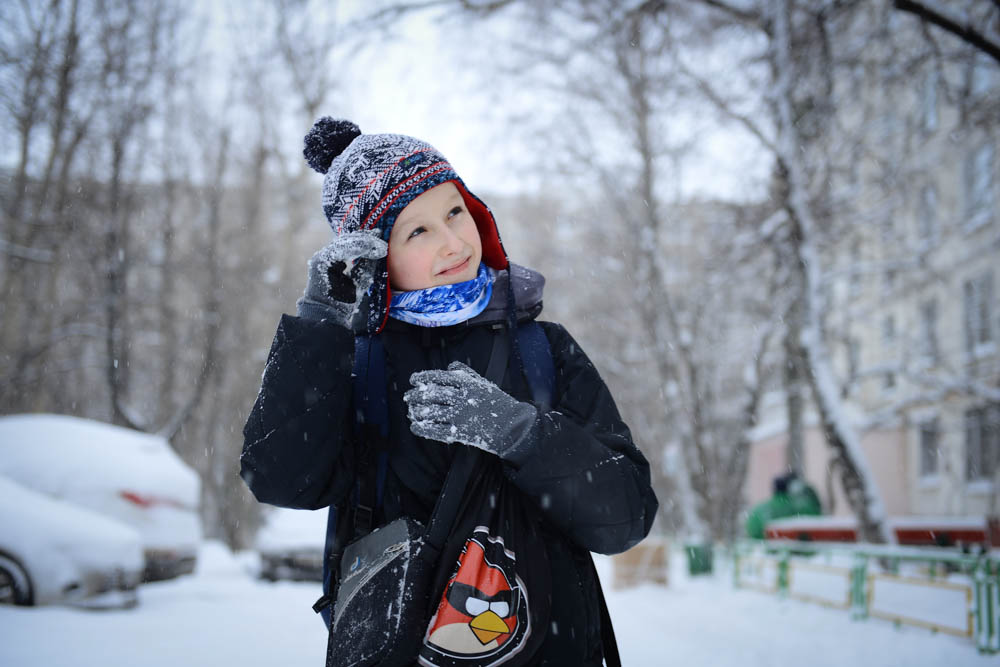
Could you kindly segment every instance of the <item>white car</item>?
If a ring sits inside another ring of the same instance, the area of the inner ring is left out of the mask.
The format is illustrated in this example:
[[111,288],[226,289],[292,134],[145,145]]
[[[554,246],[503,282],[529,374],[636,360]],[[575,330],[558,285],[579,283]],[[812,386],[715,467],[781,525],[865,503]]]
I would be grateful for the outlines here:
[[328,512],[326,508],[313,511],[282,508],[269,508],[265,514],[264,523],[257,534],[255,546],[260,555],[260,578],[272,581],[279,580],[322,581],[323,565],[322,561]]
[[93,607],[116,606],[134,606],[137,602],[136,589],[142,576],[144,562],[139,534],[133,529],[97,513],[60,501],[28,489],[0,475],[0,604],[37,605],[56,603],[79,604]]
[[194,572],[197,547],[202,538],[199,510],[200,480],[197,474],[177,456],[164,438],[100,422],[70,416],[32,414],[0,417],[0,473],[31,489],[115,519],[135,529],[141,535],[145,560],[144,580],[151,581]]

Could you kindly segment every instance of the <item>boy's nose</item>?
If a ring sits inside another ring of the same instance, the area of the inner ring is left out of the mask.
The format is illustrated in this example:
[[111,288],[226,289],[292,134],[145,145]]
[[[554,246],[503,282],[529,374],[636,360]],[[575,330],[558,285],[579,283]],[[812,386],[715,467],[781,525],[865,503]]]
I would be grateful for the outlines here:
[[447,229],[446,232],[445,242],[443,246],[443,249],[446,254],[454,254],[462,251],[466,242],[456,233],[453,230]]

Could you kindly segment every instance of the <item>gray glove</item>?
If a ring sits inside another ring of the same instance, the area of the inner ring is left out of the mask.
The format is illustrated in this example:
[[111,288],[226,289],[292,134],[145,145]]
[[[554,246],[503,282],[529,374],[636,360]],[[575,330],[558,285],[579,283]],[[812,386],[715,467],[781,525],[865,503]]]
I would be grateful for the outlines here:
[[483,449],[509,461],[521,462],[531,449],[534,440],[528,435],[538,416],[538,410],[531,404],[517,400],[464,364],[452,361],[447,370],[417,371],[409,379],[414,388],[404,394],[413,433],[417,436],[446,443],[457,442]]
[[318,320],[329,319],[357,333],[364,332],[367,316],[364,307],[366,294],[371,286],[380,259],[387,256],[387,245],[378,235],[367,232],[357,232],[340,235],[329,244],[315,253],[308,262],[308,281],[303,295],[297,303],[297,312],[300,317]]

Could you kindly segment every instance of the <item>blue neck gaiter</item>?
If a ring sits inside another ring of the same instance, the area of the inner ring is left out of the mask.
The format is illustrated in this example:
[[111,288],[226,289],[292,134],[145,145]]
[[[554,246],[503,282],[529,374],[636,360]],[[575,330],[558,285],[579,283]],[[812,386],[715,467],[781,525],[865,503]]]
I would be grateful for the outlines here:
[[450,326],[467,320],[479,314],[485,309],[491,298],[496,272],[481,262],[476,278],[469,281],[392,294],[389,316],[407,323],[428,327]]

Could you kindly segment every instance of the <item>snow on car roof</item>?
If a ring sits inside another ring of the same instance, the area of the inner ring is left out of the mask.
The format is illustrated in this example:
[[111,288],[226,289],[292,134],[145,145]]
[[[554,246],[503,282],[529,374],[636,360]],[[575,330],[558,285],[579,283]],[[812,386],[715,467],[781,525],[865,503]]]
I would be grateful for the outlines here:
[[115,491],[126,490],[173,499],[190,506],[198,506],[201,483],[195,471],[185,464],[162,437],[100,422],[71,416],[46,414],[28,414],[0,417],[0,472],[32,488],[57,496],[64,496],[71,490],[75,492],[101,491],[112,487]]
[[262,551],[269,551],[294,548],[322,547],[325,540],[328,510],[324,509],[316,510],[301,510],[282,508],[270,508],[266,514],[265,522],[257,534],[256,547]]

